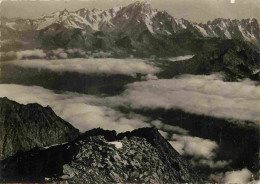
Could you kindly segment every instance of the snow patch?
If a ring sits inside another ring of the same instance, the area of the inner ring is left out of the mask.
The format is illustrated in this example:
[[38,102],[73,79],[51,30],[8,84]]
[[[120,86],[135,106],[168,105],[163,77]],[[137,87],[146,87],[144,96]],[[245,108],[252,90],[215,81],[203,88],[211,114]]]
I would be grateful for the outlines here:
[[169,31],[165,30],[166,34],[168,35],[172,35]]
[[187,27],[183,24],[181,24],[181,25],[183,29],[187,29]]
[[122,16],[127,20],[129,19],[129,18],[126,13]]
[[152,25],[153,24],[151,20],[152,19],[146,18],[145,19],[145,23],[149,31],[154,34],[153,28]]
[[208,37],[209,36],[205,29],[197,25],[194,26],[200,31],[203,36]]
[[6,26],[10,28],[15,30],[15,27],[14,27],[16,23],[14,22],[6,22]]
[[116,14],[122,7],[121,6],[118,6],[113,8],[112,9]]
[[225,30],[224,35],[225,33],[226,38],[231,39],[232,37],[228,30]]
[[222,20],[221,22],[222,28],[225,28],[226,26],[225,22]]
[[250,37],[249,39],[248,37],[245,33],[244,28],[243,29],[241,25],[238,26],[240,33],[241,31],[241,33],[243,37],[246,41],[250,41]]
[[215,32],[212,27],[212,25],[209,25],[209,27],[215,37],[219,37]]
[[180,25],[183,29],[187,29],[187,28],[186,24],[185,26],[182,20],[176,19],[175,20],[179,26]]
[[181,56],[169,58],[168,60],[173,62],[177,61],[188,60],[194,57],[196,55],[184,55],[186,56]]
[[108,142],[106,143],[115,145],[116,148],[119,149],[123,147],[123,144],[120,142],[115,141],[113,142]]
[[257,69],[253,71],[253,74],[258,74],[256,73],[260,72],[260,69]]
[[69,142],[64,142],[66,143],[57,144],[55,144],[48,146],[42,148],[46,149],[57,146],[62,145],[64,145],[68,143]]

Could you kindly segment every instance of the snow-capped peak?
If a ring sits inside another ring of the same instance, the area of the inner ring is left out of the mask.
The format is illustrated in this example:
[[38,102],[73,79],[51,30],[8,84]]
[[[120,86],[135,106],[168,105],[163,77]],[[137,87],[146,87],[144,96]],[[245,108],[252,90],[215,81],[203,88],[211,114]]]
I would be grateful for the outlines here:
[[148,13],[152,11],[153,9],[151,6],[150,1],[138,1],[136,2],[131,4],[126,7],[129,8],[132,10],[137,11],[141,11],[143,13]]
[[[107,10],[95,9],[89,9],[83,8],[73,12],[71,12],[65,9],[61,11],[55,12],[49,15],[45,15],[32,21],[33,28],[40,30],[45,28],[53,24],[62,24],[65,28],[72,29],[83,29],[90,28],[95,31],[99,31],[110,32],[116,29],[122,31],[126,31],[140,26],[140,31],[146,29],[153,34],[159,34],[170,35],[185,30],[189,30],[198,34],[202,37],[219,37],[227,39],[237,38],[252,41],[260,40],[259,27],[257,20],[253,18],[240,20],[233,20],[221,18],[216,19],[205,24],[201,24],[193,23],[183,19],[174,18],[165,11],[159,11],[151,7],[150,1],[138,1],[123,7],[115,7]],[[13,23],[8,23],[9,27],[14,28]]]
[[132,4],[137,5],[143,5],[150,6],[151,0],[145,0],[141,1],[137,1],[134,3]]
[[58,12],[60,13],[59,16],[68,15],[69,13],[69,11],[67,9],[63,9],[65,10]]
[[117,12],[121,9],[122,9],[122,6],[118,6],[114,7],[110,10],[116,13]]
[[149,1],[138,1],[136,2],[128,5],[128,6],[121,8],[118,12],[116,17],[111,20],[111,22],[122,30],[126,30],[131,26],[135,27],[140,25],[146,27],[151,33],[155,33],[154,27],[153,24],[153,20],[156,15],[158,12],[157,10],[152,8]]

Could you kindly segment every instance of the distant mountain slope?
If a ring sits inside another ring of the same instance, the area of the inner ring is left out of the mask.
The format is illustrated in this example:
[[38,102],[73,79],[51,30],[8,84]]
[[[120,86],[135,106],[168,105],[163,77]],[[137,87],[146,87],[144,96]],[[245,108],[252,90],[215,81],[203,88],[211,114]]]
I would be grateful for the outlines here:
[[[250,78],[251,80],[260,81],[260,73],[258,70],[260,66],[260,53],[256,51],[254,47],[249,45],[242,41],[236,40],[224,40],[215,45],[208,44],[208,48],[212,46],[216,47],[209,52],[203,52],[199,53],[195,56],[187,61],[177,61],[173,63],[170,62],[170,65],[164,68],[162,72],[158,74],[158,77],[163,78],[171,78],[177,75],[182,74],[206,75],[214,73],[221,72],[225,74],[225,80],[230,81],[236,81],[242,79]],[[204,44],[205,47],[207,44]]]
[[159,133],[155,128],[142,128],[131,132],[121,133],[117,135],[115,131],[108,131],[100,129],[95,129],[88,131],[82,135],[76,140],[67,144],[44,149],[36,149],[26,152],[18,154],[1,162],[2,176],[2,181],[13,182],[47,182],[65,180],[71,183],[123,183],[127,182],[132,183],[202,183],[201,179],[191,167],[187,161],[181,157]]
[[[167,49],[171,46],[168,43],[162,44],[169,39],[177,36],[181,38],[187,33],[191,34],[193,38],[206,39],[210,38],[229,39],[237,39],[252,43],[260,48],[260,30],[259,25],[256,19],[231,20],[227,19],[216,19],[205,24],[201,24],[190,22],[184,19],[178,19],[171,16],[165,11],[160,11],[152,8],[149,2],[139,2],[139,1],[124,7],[117,7],[106,10],[95,9],[89,10],[84,8],[74,12],[70,12],[66,10],[55,12],[49,15],[45,15],[37,19],[31,20],[9,20],[5,18],[1,18],[1,30],[11,30],[4,33],[1,38],[2,42],[7,42],[8,38],[16,36],[13,32],[19,32],[23,35],[16,38],[24,41],[20,44],[27,42],[32,43],[35,39],[23,36],[29,31],[40,35],[37,40],[41,43],[41,47],[49,49],[53,47],[76,47],[92,49],[122,48],[133,49],[143,49],[148,50],[149,46],[158,45],[163,49]],[[102,32],[101,38],[96,35],[97,32]]]
[[60,144],[66,142],[71,141],[77,137],[79,133],[78,130],[60,118],[54,113],[50,107],[43,107],[38,104],[34,104],[22,105],[10,100],[6,98],[0,98],[0,160],[4,159],[15,154],[20,151],[26,151],[31,149],[35,147],[40,147],[49,146],[55,144]]

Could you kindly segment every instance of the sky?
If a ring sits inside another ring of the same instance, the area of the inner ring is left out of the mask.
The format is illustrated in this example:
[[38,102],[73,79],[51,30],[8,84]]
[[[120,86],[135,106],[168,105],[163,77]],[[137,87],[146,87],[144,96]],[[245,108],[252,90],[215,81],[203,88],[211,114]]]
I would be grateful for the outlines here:
[[[251,18],[255,18],[260,22],[260,0],[150,0],[152,7],[161,10],[166,10],[170,14],[177,18],[183,18],[191,21],[200,23],[201,22],[205,23],[209,20],[212,20],[216,18],[227,18],[236,19]],[[134,2],[134,0],[40,0],[2,0],[0,7],[1,16],[9,17],[32,18],[36,18],[42,15],[66,9],[70,11],[74,11],[83,8],[87,8],[91,9],[93,8],[108,9],[117,6],[124,6]]]

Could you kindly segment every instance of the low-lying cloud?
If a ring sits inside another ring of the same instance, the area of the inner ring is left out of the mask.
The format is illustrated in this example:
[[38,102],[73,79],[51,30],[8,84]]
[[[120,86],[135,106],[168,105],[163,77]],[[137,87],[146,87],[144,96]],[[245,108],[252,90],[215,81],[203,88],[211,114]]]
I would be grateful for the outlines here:
[[189,136],[191,135],[186,135],[172,134],[170,138],[169,139],[169,134],[168,132],[167,137],[169,140],[169,142],[172,146],[179,154],[188,156],[192,156],[192,158],[190,161],[193,166],[198,166],[207,167],[211,169],[221,169],[226,167],[233,161],[229,160],[216,160],[217,156],[217,152],[219,148],[219,145],[214,141],[197,137]]
[[185,75],[178,78],[153,80],[138,82],[128,85],[127,89],[121,97],[121,103],[132,108],[141,108],[154,109],[158,108],[171,109],[179,108],[187,112],[222,118],[227,118],[241,120],[250,120],[259,123],[260,121],[260,87],[259,83],[253,82],[248,80],[239,82],[224,82],[219,74],[209,75],[210,76],[198,75]]
[[177,126],[168,125],[158,120],[154,120],[156,121],[152,121],[150,124],[158,129],[163,131],[165,132],[169,132],[173,133],[173,132],[185,135],[189,133],[189,131]]
[[238,171],[234,171],[226,172],[225,174],[224,181],[226,184],[230,184],[234,183],[239,184],[245,184],[249,183],[252,176],[252,174],[248,169],[244,168],[244,169]]
[[46,58],[47,55],[46,54],[43,50],[39,49],[35,49],[33,50],[25,50],[14,52],[16,51],[5,52],[1,52],[1,60],[10,60],[17,59],[19,60],[24,59],[37,58],[41,59],[42,58]]
[[18,59],[28,58],[31,57],[35,57],[42,58],[46,57],[46,55],[43,50],[37,49],[33,50],[28,50],[20,51],[16,52],[16,55]]
[[95,51],[87,51],[83,50],[80,48],[71,48],[67,49],[59,48],[58,49],[52,50],[45,50],[39,49],[29,50],[13,51],[5,52],[1,52],[1,60],[6,61],[18,59],[18,60],[25,59],[58,59],[77,58],[107,58],[112,57],[113,54],[111,52]]
[[200,165],[207,166],[211,168],[222,168],[230,164],[230,162],[225,160],[221,161],[216,161],[212,160],[216,157],[216,151],[219,147],[219,145],[214,141],[197,137],[194,137],[189,135],[189,131],[177,126],[169,125],[164,123],[159,120],[154,120],[150,122],[150,125],[157,128],[163,137],[164,137],[169,140],[169,142],[175,150],[181,154],[182,155],[186,155],[193,156],[195,159],[193,163],[195,165]]
[[45,89],[41,87],[33,86],[25,86],[10,84],[0,84],[0,97],[8,97],[9,99],[17,101],[19,103],[25,104],[32,103],[38,103],[44,106],[49,105],[55,112],[59,116],[65,120],[69,122],[77,128],[82,132],[91,129],[99,127],[106,129],[115,130],[121,132],[132,130],[137,128],[150,126],[148,124],[144,123],[146,119],[142,116],[134,114],[124,114],[106,105],[102,98],[95,97],[87,95],[82,95],[75,93],[56,94],[50,90]]
[[157,80],[158,78],[158,77],[152,74],[147,74],[146,76],[142,76],[142,78],[140,79],[145,80]]
[[215,151],[218,147],[217,143],[213,141],[207,139],[203,139],[198,137],[185,136],[176,134],[173,134],[171,139],[173,140],[170,142],[174,148],[176,148],[179,153],[184,154],[200,157],[211,158],[215,156],[214,149]]
[[28,68],[35,68],[46,69],[57,72],[66,72],[64,71],[73,72],[83,73],[104,74],[116,74],[129,75],[133,76],[138,73],[143,74],[151,74],[159,72],[159,68],[156,67],[143,60],[137,59],[114,59],[110,58],[94,59],[95,58],[89,59],[78,59],[49,60],[25,60],[11,61],[12,64],[23,67]]
[[223,160],[219,160],[215,161],[210,159],[209,160],[205,159],[201,159],[192,163],[195,165],[207,166],[212,169],[219,168],[224,168],[230,164],[231,163],[230,159],[229,161]]

